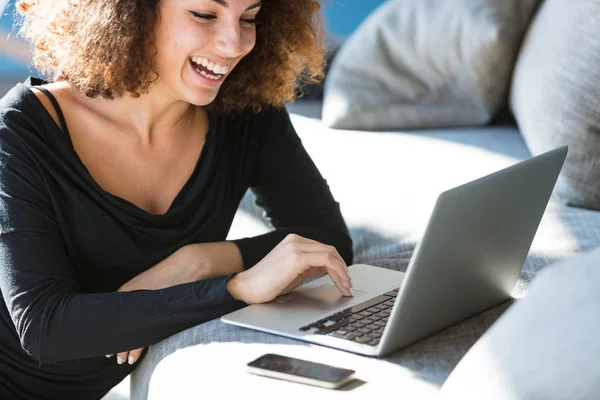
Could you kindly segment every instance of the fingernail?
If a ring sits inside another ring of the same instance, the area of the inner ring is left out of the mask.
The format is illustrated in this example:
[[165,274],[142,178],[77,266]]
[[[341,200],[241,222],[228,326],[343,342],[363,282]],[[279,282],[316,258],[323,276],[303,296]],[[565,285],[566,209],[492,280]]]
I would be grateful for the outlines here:
[[118,356],[117,358],[117,362],[119,365],[123,364],[124,361],[121,359],[122,358]]
[[349,290],[352,296],[354,296],[354,291],[351,287]]
[[107,356],[106,354],[106,358],[108,358],[112,357],[112,354],[108,354]]
[[128,358],[128,362],[131,366],[135,361],[134,358],[131,356],[129,356]]

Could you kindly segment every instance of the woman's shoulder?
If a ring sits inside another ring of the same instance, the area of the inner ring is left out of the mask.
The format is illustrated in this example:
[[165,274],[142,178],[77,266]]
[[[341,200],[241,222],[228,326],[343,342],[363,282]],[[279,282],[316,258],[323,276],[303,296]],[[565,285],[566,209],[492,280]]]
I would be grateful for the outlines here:
[[35,126],[41,123],[45,108],[38,94],[32,89],[36,87],[43,87],[49,83],[38,78],[30,77],[23,82],[18,83],[7,92],[0,100],[0,125],[8,126],[15,126],[24,125]]
[[0,100],[0,141],[4,142],[7,138],[9,132],[13,131],[22,125],[30,125],[37,119],[35,107],[31,101],[31,96],[35,96],[28,87],[31,80],[30,78],[24,82],[18,83],[7,92]]
[[28,88],[32,86],[32,82],[35,82],[35,78],[30,77],[23,82],[18,83],[9,90],[0,100],[0,118],[3,119],[15,112],[27,112],[31,107],[30,96],[34,94]]
[[47,146],[49,141],[47,133],[47,130],[52,128],[46,109],[32,88],[44,85],[46,82],[40,79],[30,77],[23,82],[17,84],[6,93],[0,100],[0,148],[4,151],[10,148],[16,149],[20,148],[24,145],[31,150],[35,149],[38,145]]

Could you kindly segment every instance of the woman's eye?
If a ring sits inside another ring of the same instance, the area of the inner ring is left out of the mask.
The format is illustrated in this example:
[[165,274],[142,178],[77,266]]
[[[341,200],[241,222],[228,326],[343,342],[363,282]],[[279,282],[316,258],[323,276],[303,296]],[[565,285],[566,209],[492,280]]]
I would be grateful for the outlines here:
[[209,20],[213,20],[216,19],[216,15],[197,13],[199,12],[190,11],[191,14],[195,17],[199,19]]
[[[199,13],[194,11],[190,11],[191,14],[196,18],[206,20],[213,20],[217,18],[217,15]],[[242,21],[249,24],[256,24],[257,22],[256,18],[248,18],[244,19],[240,19]]]

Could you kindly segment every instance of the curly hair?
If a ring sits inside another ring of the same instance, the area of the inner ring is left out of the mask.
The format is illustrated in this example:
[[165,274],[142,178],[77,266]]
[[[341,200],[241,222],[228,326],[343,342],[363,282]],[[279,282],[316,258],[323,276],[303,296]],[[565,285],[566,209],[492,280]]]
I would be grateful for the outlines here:
[[[78,88],[88,97],[118,98],[127,93],[135,97],[146,92],[158,76],[153,64],[157,51],[153,41],[154,29],[158,19],[158,6],[161,0],[22,0],[17,3],[21,26],[18,33],[33,44],[33,65],[48,79],[66,81]],[[316,83],[322,79],[325,60],[325,48],[320,4],[318,0],[264,0],[257,19],[255,47],[228,76],[210,107],[223,112],[235,112],[249,107],[259,112],[261,105],[279,106],[297,97],[299,84]]]

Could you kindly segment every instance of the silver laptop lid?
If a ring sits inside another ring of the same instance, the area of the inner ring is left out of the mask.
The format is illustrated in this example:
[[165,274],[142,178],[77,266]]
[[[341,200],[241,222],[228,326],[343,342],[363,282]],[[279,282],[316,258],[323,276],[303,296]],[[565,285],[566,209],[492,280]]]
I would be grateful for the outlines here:
[[400,348],[505,301],[510,297],[523,265],[567,154],[566,146],[532,158],[492,174],[442,193],[438,198],[422,240],[418,245],[411,260],[396,303],[380,345],[380,356]]

